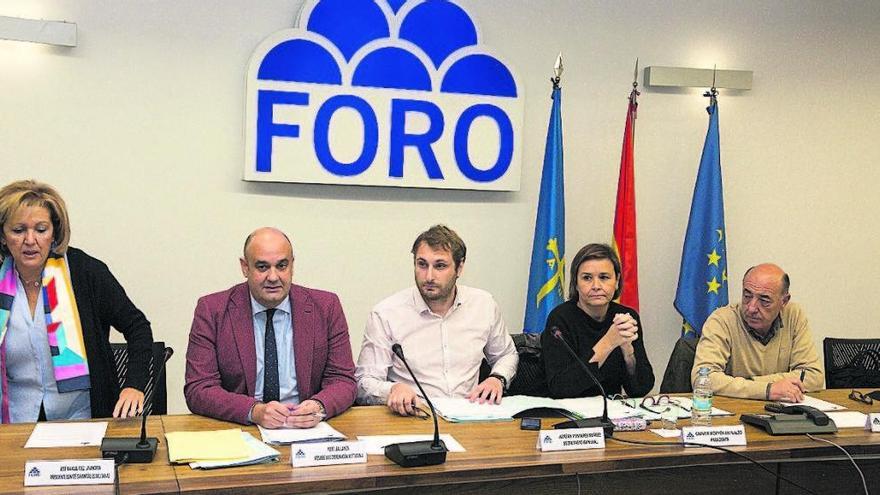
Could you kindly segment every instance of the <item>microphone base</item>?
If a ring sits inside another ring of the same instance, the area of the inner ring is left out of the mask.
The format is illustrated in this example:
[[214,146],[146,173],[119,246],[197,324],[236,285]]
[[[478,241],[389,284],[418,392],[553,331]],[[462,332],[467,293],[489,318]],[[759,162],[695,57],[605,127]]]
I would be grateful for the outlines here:
[[444,442],[440,440],[440,445],[436,447],[432,441],[422,441],[391,444],[385,447],[385,456],[393,462],[402,467],[414,467],[444,464],[448,450]]
[[146,439],[146,444],[141,444],[140,437],[132,438],[105,438],[102,441],[101,448],[102,458],[113,458],[118,464],[127,456],[126,464],[137,463],[152,463],[158,446],[158,439],[154,437],[150,437]]
[[609,438],[613,437],[614,425],[610,420],[605,420],[602,418],[585,418],[587,419],[572,420],[559,423],[553,426],[554,429],[586,428],[594,428],[598,427],[603,429],[605,438]]

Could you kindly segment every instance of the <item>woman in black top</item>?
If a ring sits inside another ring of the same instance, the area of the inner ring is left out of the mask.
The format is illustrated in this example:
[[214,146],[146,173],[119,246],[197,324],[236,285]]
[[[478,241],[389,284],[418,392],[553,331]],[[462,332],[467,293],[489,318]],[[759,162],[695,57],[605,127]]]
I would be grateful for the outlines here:
[[580,397],[601,395],[599,389],[553,335],[556,329],[595,374],[609,395],[619,393],[623,388],[628,396],[643,396],[653,388],[654,374],[643,345],[639,315],[632,309],[612,301],[619,296],[620,261],[612,248],[604,244],[588,244],[577,253],[571,265],[569,300],[559,305],[550,313],[541,339],[548,387],[552,398]]

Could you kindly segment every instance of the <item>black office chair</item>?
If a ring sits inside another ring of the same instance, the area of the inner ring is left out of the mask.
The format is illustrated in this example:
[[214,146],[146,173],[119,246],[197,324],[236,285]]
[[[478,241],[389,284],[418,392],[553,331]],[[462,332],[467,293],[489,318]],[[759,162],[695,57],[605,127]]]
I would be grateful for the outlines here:
[[[540,334],[521,334],[511,334],[518,354],[519,360],[516,374],[505,393],[509,396],[516,395],[526,395],[542,397],[549,397],[549,390],[546,383],[544,363],[541,354]],[[481,364],[479,381],[483,380],[490,374],[491,368],[484,358]]]
[[[164,359],[166,347],[164,342],[153,342],[152,347],[152,355],[149,365],[149,378],[145,389],[144,414],[167,414],[167,401],[166,376],[164,373],[161,381],[157,384],[155,379]],[[128,345],[123,343],[111,343],[117,381],[120,388],[124,385],[128,367]]]
[[826,388],[830,389],[839,388],[861,388],[880,387],[880,339],[851,339],[825,338],[823,342],[826,379]]
[[669,359],[660,389],[660,394],[675,393],[687,393],[692,392],[691,373],[693,366],[698,339],[685,337],[681,337],[676,343]]

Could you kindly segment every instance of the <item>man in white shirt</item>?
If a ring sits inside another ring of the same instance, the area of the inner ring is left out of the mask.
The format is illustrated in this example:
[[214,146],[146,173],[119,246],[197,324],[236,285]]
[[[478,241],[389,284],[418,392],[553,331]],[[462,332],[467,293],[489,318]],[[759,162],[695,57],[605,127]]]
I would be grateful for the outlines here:
[[[392,347],[395,343],[402,345],[407,361],[428,395],[432,397],[465,397],[472,401],[500,403],[504,391],[517,371],[518,355],[495,300],[487,291],[456,284],[463,270],[467,249],[458,235],[446,226],[436,225],[419,235],[413,245],[415,286],[403,290],[383,300],[374,307],[368,318],[355,375],[358,385],[358,402],[364,404],[387,404],[392,411],[402,415],[415,415],[419,404],[419,391],[402,361],[393,354]],[[490,376],[478,384],[480,366],[484,356],[492,368]]]

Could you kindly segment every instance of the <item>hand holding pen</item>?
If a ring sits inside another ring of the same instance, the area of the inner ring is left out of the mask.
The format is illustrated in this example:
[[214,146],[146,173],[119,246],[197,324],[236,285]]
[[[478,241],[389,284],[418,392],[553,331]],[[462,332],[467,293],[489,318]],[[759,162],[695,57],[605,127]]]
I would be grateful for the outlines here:
[[289,412],[285,422],[285,427],[292,428],[311,428],[315,426],[326,417],[322,406],[318,401],[309,399],[302,402],[296,405],[291,404],[287,405]]

